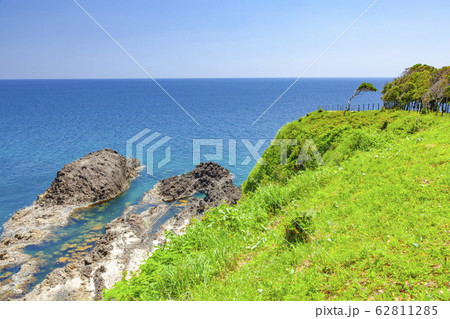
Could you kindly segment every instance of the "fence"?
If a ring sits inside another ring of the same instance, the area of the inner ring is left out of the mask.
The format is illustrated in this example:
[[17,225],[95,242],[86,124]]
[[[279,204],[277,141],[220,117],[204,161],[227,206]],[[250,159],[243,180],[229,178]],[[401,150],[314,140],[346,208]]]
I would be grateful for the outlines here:
[[[392,107],[388,105],[381,103],[371,103],[367,104],[355,104],[350,106],[350,111],[361,111],[380,110],[384,105],[388,109],[400,109],[410,111],[420,111],[424,108],[422,106],[417,104],[413,104],[407,105],[403,107]],[[347,110],[348,106],[346,105],[319,105],[317,109],[321,109],[325,111],[343,111]],[[442,103],[433,109],[434,112],[450,113],[450,105],[446,103]]]
[[[374,103],[370,104],[365,104],[351,105],[350,110],[351,111],[360,111],[375,110],[379,110],[381,109],[383,105],[379,103],[376,104]],[[347,110],[348,106],[346,105],[319,105],[317,109],[321,109],[325,111],[343,111]]]

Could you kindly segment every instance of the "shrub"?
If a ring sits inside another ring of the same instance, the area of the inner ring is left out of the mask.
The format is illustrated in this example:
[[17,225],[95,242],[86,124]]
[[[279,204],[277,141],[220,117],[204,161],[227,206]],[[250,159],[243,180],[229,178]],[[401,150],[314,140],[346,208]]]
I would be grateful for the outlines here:
[[288,242],[293,244],[298,243],[307,243],[310,239],[310,235],[312,231],[312,215],[306,212],[302,212],[294,216],[290,216],[291,218],[288,223],[285,230],[285,238]]

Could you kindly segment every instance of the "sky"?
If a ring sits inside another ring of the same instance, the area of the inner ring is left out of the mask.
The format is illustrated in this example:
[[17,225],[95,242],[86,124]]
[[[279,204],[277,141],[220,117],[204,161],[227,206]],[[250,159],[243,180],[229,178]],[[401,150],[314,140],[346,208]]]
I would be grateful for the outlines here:
[[[299,77],[323,51],[371,4],[374,0],[277,0],[121,0],[77,0],[154,78]],[[0,79],[121,78],[143,78],[147,76],[72,0],[0,0]],[[360,21],[305,73],[304,77],[390,77],[399,75],[404,69],[417,63],[424,63],[439,67],[450,64],[450,4],[448,0],[379,0]]]

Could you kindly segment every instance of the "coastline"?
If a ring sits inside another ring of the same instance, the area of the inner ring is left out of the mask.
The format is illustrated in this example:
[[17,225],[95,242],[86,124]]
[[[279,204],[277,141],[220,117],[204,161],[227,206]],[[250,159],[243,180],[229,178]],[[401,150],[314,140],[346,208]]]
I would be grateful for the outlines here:
[[[130,206],[125,209],[122,215],[111,222],[106,226],[104,235],[96,242],[93,250],[83,259],[54,270],[39,284],[22,299],[27,300],[101,300],[103,289],[111,289],[115,283],[137,271],[142,263],[157,249],[169,241],[165,232],[170,232],[175,235],[182,235],[191,220],[200,218],[206,209],[220,205],[222,203],[235,204],[241,195],[240,188],[233,185],[231,173],[217,164],[210,162],[199,164],[193,171],[179,176],[177,175],[160,181],[153,188],[146,192],[138,205]],[[176,201],[187,199],[183,209],[158,227],[154,227],[157,221],[175,205]],[[139,206],[150,206],[146,210],[138,214],[132,212]],[[197,193],[205,193],[204,199],[192,196]]]
[[106,149],[90,153],[85,156],[66,165],[58,172],[57,176],[47,191],[40,195],[33,204],[18,211],[3,225],[3,231],[0,237],[0,269],[7,273],[9,269],[19,269],[2,281],[0,287],[0,300],[19,298],[36,280],[35,275],[42,264],[42,260],[23,251],[29,246],[40,244],[50,236],[59,228],[66,226],[69,222],[71,217],[77,210],[91,206],[103,201],[111,199],[121,194],[129,187],[129,183],[139,175],[140,165],[137,160],[130,161],[113,150]]
[[[136,205],[126,207],[120,216],[106,225],[104,234],[93,243],[94,247],[82,258],[55,269],[41,282],[30,291],[29,287],[37,280],[34,276],[39,270],[43,262],[40,258],[28,254],[25,250],[28,246],[41,244],[58,229],[67,225],[71,217],[79,210],[114,198],[127,189],[142,167],[136,160],[130,162],[114,151],[106,150],[115,154],[125,163],[126,169],[131,168],[130,174],[118,174],[121,176],[126,175],[126,185],[122,185],[119,192],[100,200],[75,205],[78,200],[87,194],[74,192],[73,188],[80,190],[76,179],[68,178],[62,188],[60,177],[67,174],[67,167],[75,166],[84,169],[87,159],[92,153],[67,165],[59,172],[51,187],[30,206],[16,212],[5,225],[0,244],[0,266],[3,270],[15,267],[20,269],[1,283],[0,290],[0,299],[5,300],[101,300],[103,289],[112,287],[116,282],[122,280],[124,272],[129,274],[138,270],[139,266],[159,247],[164,245],[168,240],[165,234],[168,230],[176,235],[182,234],[192,218],[200,218],[206,209],[225,203],[234,204],[241,196],[240,188],[233,184],[233,175],[226,169],[212,162],[199,164],[194,170],[182,175],[176,175],[160,181],[144,194],[140,202]],[[91,164],[95,167],[105,167],[103,163],[94,160]],[[148,207],[143,211],[136,213],[139,207]],[[203,198],[195,197],[196,194],[204,194]],[[157,224],[161,217],[166,220]],[[98,189],[104,189],[104,185]]]

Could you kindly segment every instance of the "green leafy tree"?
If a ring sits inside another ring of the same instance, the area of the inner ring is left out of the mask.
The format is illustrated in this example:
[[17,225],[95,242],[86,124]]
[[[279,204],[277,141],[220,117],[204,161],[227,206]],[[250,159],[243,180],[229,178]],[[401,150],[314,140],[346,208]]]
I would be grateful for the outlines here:
[[450,87],[450,67],[443,67],[436,72],[432,80],[432,84],[423,97],[424,102],[431,106],[429,108],[437,108],[439,104],[446,103],[450,101],[449,97]]
[[437,69],[431,66],[423,64],[417,64],[409,68],[405,69],[401,76],[386,84],[382,91],[382,99],[387,108],[420,109],[424,108],[436,111],[441,105],[449,103],[448,89],[450,86],[450,67],[447,66],[440,69]]
[[350,104],[352,99],[363,92],[376,92],[377,90],[373,85],[372,83],[362,82],[359,87],[354,91],[352,95],[348,101],[348,105],[347,110],[350,110]]

